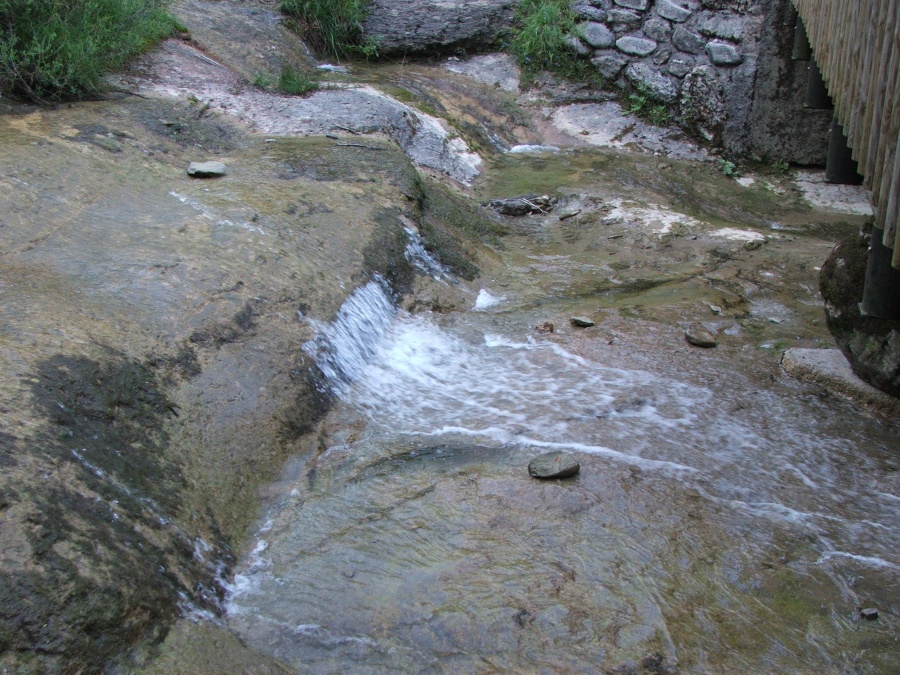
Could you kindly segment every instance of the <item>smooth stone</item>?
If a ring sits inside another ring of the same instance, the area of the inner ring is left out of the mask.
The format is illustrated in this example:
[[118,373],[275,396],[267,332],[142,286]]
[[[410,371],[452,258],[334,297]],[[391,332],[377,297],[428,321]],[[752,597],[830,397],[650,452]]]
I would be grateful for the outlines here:
[[743,62],[743,57],[738,49],[734,46],[730,44],[718,42],[711,42],[706,45],[706,52],[713,64],[719,66],[732,66],[737,65]]
[[879,613],[877,609],[873,608],[860,609],[859,613],[860,617],[866,620],[873,621],[878,619]]
[[600,74],[608,80],[615,80],[626,66],[628,62],[626,58],[622,56],[617,52],[609,52],[605,54],[597,55],[591,59],[591,62]]
[[208,161],[206,162],[191,162],[187,170],[188,175],[199,178],[205,178],[223,176],[227,174],[227,168],[224,163],[217,161]]
[[562,452],[555,452],[542,455],[531,460],[528,466],[529,475],[535,478],[546,479],[565,478],[577,475],[580,470],[580,465],[576,459],[568,453]]
[[583,316],[576,316],[570,318],[570,322],[573,326],[585,328],[594,326],[596,323],[587,317]]
[[657,0],[656,7],[656,11],[659,16],[672,21],[680,23],[688,20],[694,14],[691,10],[681,6],[670,0]]
[[583,39],[594,48],[607,48],[615,44],[615,35],[608,27],[600,23],[592,22],[588,22],[580,27],[583,35]]
[[712,348],[717,346],[717,342],[713,336],[708,332],[702,329],[697,328],[693,328],[685,331],[685,338],[689,344],[703,348]]
[[680,51],[692,54],[701,54],[706,43],[705,39],[698,34],[688,30],[683,27],[678,27],[674,32],[672,36],[672,44]]
[[644,57],[652,53],[657,47],[657,43],[652,40],[629,36],[618,39],[615,43],[617,48],[624,53],[635,56]]

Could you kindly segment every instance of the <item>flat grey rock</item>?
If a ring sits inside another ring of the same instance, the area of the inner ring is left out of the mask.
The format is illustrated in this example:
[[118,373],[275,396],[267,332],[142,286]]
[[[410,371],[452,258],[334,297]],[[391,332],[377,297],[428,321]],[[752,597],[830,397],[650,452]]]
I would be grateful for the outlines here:
[[227,168],[224,163],[217,161],[208,161],[206,162],[191,162],[187,170],[188,175],[197,178],[206,178],[223,176],[227,174]]
[[732,66],[737,65],[743,62],[743,57],[737,47],[728,43],[718,42],[711,42],[706,45],[706,52],[713,64],[719,66]]
[[668,72],[672,75],[678,78],[683,78],[690,73],[694,66],[694,61],[692,58],[684,56],[678,56],[671,59],[668,63]]
[[535,478],[544,479],[566,478],[577,475],[580,470],[580,465],[576,459],[568,453],[562,452],[555,452],[542,455],[534,459],[529,463],[528,468],[529,475]]
[[570,318],[570,322],[573,326],[585,328],[594,326],[596,323],[589,318],[584,316],[576,316]]
[[675,22],[682,23],[688,20],[694,14],[691,10],[682,6],[671,0],[657,0],[656,5],[656,11],[661,17]]
[[574,35],[568,35],[564,41],[566,46],[576,54],[579,56],[590,56],[594,51],[588,46],[578,37]]
[[595,48],[608,48],[615,44],[615,35],[609,28],[601,23],[593,22],[589,22],[580,26],[585,42]]
[[631,36],[619,38],[615,44],[620,51],[633,56],[645,57],[652,53],[657,48],[657,44],[654,40],[640,38]]

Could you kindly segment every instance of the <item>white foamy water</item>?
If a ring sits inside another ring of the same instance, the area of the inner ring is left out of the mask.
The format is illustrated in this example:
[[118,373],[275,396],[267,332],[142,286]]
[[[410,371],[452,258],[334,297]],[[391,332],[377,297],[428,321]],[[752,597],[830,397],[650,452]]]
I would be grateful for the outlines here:
[[495,296],[485,289],[481,289],[476,298],[474,309],[479,311],[489,309],[498,305],[505,300],[505,297],[499,296]]
[[898,524],[895,496],[889,490],[868,494],[867,478],[841,472],[846,463],[866,464],[851,438],[829,435],[816,418],[817,411],[748,385],[718,390],[651,372],[595,362],[570,352],[555,342],[478,331],[477,323],[490,321],[490,315],[473,314],[467,327],[454,331],[443,328],[427,317],[396,312],[381,281],[375,281],[353,293],[333,325],[326,327],[316,345],[320,365],[346,403],[364,411],[374,431],[387,437],[425,437],[436,442],[464,442],[554,450],[565,449],[672,476],[689,483],[714,502],[751,516],[804,527],[820,537],[825,552],[875,538],[883,542],[878,555],[864,554],[860,560],[886,556],[894,537],[885,537],[886,529]]

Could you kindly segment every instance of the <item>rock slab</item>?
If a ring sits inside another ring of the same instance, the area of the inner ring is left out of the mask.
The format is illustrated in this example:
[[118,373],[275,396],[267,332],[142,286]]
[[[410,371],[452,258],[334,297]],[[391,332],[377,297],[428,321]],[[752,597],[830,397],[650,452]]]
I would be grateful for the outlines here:
[[576,459],[568,453],[562,452],[555,452],[542,455],[534,459],[529,463],[528,468],[529,475],[534,478],[545,479],[555,479],[572,477],[578,474],[580,470],[580,465]]
[[570,322],[572,326],[585,328],[594,326],[596,324],[590,318],[583,316],[576,316],[570,318]]
[[197,178],[207,178],[223,176],[227,174],[227,168],[224,163],[216,161],[208,161],[206,162],[191,162],[187,170],[188,175]]

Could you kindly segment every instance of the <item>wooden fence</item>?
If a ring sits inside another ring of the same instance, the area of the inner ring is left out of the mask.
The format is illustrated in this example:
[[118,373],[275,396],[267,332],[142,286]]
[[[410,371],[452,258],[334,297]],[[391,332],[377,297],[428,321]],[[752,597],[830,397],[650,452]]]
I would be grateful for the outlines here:
[[892,266],[900,270],[900,237],[897,233],[900,219],[900,93],[900,0],[793,0],[804,23],[814,55],[835,105],[836,115],[843,126],[866,186],[871,191],[877,226],[884,230],[884,245],[893,250]]

